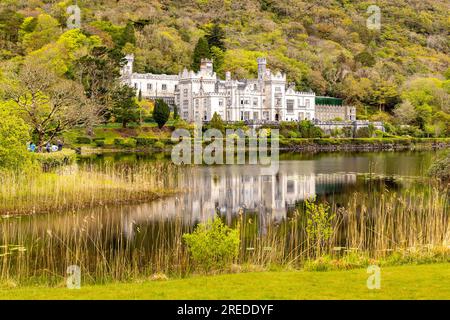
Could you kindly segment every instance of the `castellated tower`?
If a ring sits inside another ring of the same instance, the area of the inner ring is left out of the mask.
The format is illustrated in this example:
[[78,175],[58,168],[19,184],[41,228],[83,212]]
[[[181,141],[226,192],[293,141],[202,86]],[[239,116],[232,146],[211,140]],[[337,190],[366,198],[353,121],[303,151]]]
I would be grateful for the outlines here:
[[267,63],[266,58],[262,57],[258,58],[257,57],[258,69],[258,80],[262,81],[264,78],[266,71],[266,67]]

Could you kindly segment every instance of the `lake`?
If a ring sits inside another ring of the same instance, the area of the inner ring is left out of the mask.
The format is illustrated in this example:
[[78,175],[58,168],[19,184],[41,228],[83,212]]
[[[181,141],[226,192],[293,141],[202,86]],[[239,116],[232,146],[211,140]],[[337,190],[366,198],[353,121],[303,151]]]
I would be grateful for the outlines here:
[[[243,240],[243,256],[247,256],[259,243],[264,248],[271,248],[278,237],[282,237],[286,243],[282,246],[295,246],[289,222],[293,214],[305,200],[314,198],[327,203],[336,211],[349,206],[352,200],[356,204],[366,196],[369,213],[376,214],[376,205],[371,206],[380,194],[409,192],[416,189],[424,188],[426,171],[441,151],[431,152],[408,152],[291,154],[281,153],[278,173],[271,175],[262,175],[257,165],[243,165],[185,166],[175,175],[167,175],[163,180],[157,182],[160,187],[180,189],[181,193],[151,202],[110,207],[104,206],[78,212],[63,212],[10,218],[8,222],[8,243],[24,247],[34,258],[29,259],[35,266],[28,265],[30,276],[42,276],[43,270],[57,270],[63,274],[67,265],[82,263],[89,273],[105,275],[115,268],[129,268],[129,273],[161,271],[183,273],[184,256],[181,235],[185,232],[190,232],[197,223],[208,220],[218,214],[230,225],[236,225],[237,219],[245,219],[246,225]],[[142,162],[159,162],[170,161],[170,156],[162,154],[127,154],[114,153],[80,157],[77,166],[110,162],[132,166]],[[342,233],[336,244],[350,247],[346,234]],[[265,255],[258,256],[265,260]],[[5,237],[0,242],[5,243]]]

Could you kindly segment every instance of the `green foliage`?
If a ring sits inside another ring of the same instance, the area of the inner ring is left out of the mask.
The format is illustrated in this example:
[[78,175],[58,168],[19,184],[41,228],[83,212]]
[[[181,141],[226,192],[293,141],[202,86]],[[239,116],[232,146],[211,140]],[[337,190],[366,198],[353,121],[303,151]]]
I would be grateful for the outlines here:
[[217,271],[221,271],[230,266],[233,260],[237,258],[239,252],[240,240],[239,225],[236,229],[232,229],[223,223],[219,216],[217,216],[211,221],[210,219],[208,222],[199,224],[191,234],[184,234],[183,238],[188,248],[190,254],[197,268],[206,272]]
[[299,124],[299,137],[304,138],[319,138],[323,136],[323,132],[319,127],[315,126],[314,125],[311,121],[307,120],[301,120]]
[[220,115],[215,112],[210,122],[209,123],[209,128],[213,128],[218,130],[222,132],[224,132],[225,128],[224,122],[223,121],[220,116]]
[[357,138],[370,138],[372,135],[369,128],[367,127],[362,127],[357,130],[355,136]]
[[79,137],[76,138],[76,143],[81,144],[91,144],[92,140],[91,138],[83,136]]
[[158,125],[160,129],[165,125],[168,120],[170,116],[170,109],[166,102],[165,101],[161,99],[157,99],[155,102],[155,106],[153,112],[153,118]]
[[157,141],[154,145],[155,148],[161,150],[162,150],[166,147],[165,146],[164,142],[161,141]]
[[211,54],[208,42],[205,37],[200,37],[194,49],[192,60],[192,64],[191,66],[192,70],[196,71],[196,72],[200,70],[200,68],[201,60],[205,58],[211,58]]
[[30,52],[38,49],[51,42],[56,40],[59,36],[60,32],[59,22],[51,16],[47,14],[41,14],[34,18],[29,17],[25,19],[22,25],[19,33],[22,40],[23,46],[27,52]]
[[27,151],[27,144],[30,140],[29,132],[29,128],[21,118],[17,116],[11,106],[6,104],[0,103],[0,171],[6,169],[8,170],[21,171],[32,165],[32,157],[31,153]]
[[111,111],[112,115],[118,123],[122,123],[123,128],[126,128],[130,122],[137,122],[139,119],[139,106],[136,100],[136,94],[134,89],[128,86],[124,85],[119,87],[114,91],[112,95],[113,99],[113,105]]
[[333,222],[335,218],[335,214],[330,213],[330,207],[326,203],[322,203],[316,204],[315,199],[311,200],[305,200],[306,214],[306,231],[308,236],[307,241],[311,244],[316,256],[321,256],[322,250],[323,248],[330,239],[333,233]]
[[430,168],[428,172],[429,175],[440,179],[444,181],[450,181],[450,152],[448,152],[445,156],[437,160]]
[[210,48],[214,47],[218,48],[223,51],[225,51],[226,50],[224,42],[226,35],[223,29],[219,24],[215,23],[216,24],[213,24],[206,36],[206,39]]
[[174,120],[178,120],[179,118],[178,107],[176,106],[174,106],[173,117]]
[[62,151],[47,153],[40,153],[35,155],[36,159],[39,163],[44,171],[47,171],[54,168],[67,165],[73,164],[76,160],[76,154],[74,150],[68,149],[63,149]]
[[147,147],[152,146],[159,140],[156,138],[138,137],[136,139],[136,145],[139,147]]

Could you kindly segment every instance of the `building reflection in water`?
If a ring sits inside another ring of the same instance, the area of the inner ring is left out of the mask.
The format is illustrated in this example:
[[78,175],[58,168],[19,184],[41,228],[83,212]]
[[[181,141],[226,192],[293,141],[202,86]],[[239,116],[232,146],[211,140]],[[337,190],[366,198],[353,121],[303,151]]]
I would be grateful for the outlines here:
[[210,166],[199,166],[190,168],[179,177],[178,187],[186,192],[173,197],[162,199],[146,204],[130,207],[122,212],[124,232],[128,237],[133,237],[135,224],[143,223],[157,220],[179,218],[185,223],[189,224],[210,219],[218,212],[225,216],[228,222],[241,210],[248,212],[253,212],[259,215],[260,232],[264,233],[268,222],[280,221],[286,217],[289,209],[294,207],[297,202],[330,192],[335,192],[347,186],[356,184],[356,173],[315,173],[314,161],[281,161],[278,173],[274,175],[266,176],[261,175],[258,166],[252,165]]

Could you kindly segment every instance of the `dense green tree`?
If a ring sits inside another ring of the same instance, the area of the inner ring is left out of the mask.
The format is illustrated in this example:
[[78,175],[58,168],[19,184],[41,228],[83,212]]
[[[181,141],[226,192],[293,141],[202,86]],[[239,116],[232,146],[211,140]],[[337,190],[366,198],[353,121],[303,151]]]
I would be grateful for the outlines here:
[[123,54],[114,49],[110,49],[104,46],[96,46],[90,50],[87,54],[82,56],[74,62],[74,78],[82,84],[85,90],[86,95],[94,109],[96,115],[99,120],[107,120],[110,115],[110,110],[112,106],[112,95],[117,86],[120,73],[120,69],[123,64]]
[[126,128],[129,123],[134,122],[138,122],[140,114],[139,111],[139,106],[136,100],[136,93],[134,89],[126,85],[122,85],[115,89],[112,95],[113,102],[111,112],[112,117],[114,117],[116,122],[121,123],[123,128]]
[[210,122],[209,123],[209,127],[212,128],[219,130],[222,132],[224,132],[224,130],[225,126],[223,121],[220,116],[220,115],[215,112],[212,117]]
[[125,46],[125,44],[129,43],[133,45],[137,44],[136,43],[136,39],[134,26],[132,22],[128,22],[123,30],[121,38],[121,40],[119,43],[121,47]]
[[209,48],[216,47],[224,51],[226,50],[224,40],[226,36],[224,31],[222,27],[217,23],[214,23],[213,25],[207,34],[206,37],[207,43],[208,41]]
[[41,146],[55,137],[77,125],[83,125],[90,121],[92,114],[92,110],[85,100],[82,86],[73,81],[68,80],[60,77],[45,65],[39,64],[31,59],[25,62],[17,73],[13,73],[9,75],[10,79],[4,84],[5,97],[13,103],[22,119],[30,126],[37,138],[36,145]]
[[180,119],[179,118],[178,108],[176,105],[172,108],[174,108],[173,114],[173,118],[176,120]]
[[200,37],[197,43],[193,53],[192,64],[191,66],[193,71],[199,71],[200,67],[201,61],[204,58],[211,58],[211,54],[209,46],[207,41],[205,37]]
[[168,120],[170,115],[170,109],[169,107],[165,101],[161,99],[157,99],[155,102],[155,106],[153,112],[153,118],[156,122],[157,123],[159,128],[161,129],[165,124]]
[[5,170],[16,170],[20,171],[31,164],[31,154],[27,150],[27,144],[30,139],[29,132],[29,128],[23,120],[14,112],[15,106],[9,105],[5,103],[0,103],[0,171]]
[[58,21],[51,16],[47,14],[40,14],[37,18],[28,17],[24,21],[21,27],[20,35],[22,40],[23,47],[25,48],[26,52],[30,52],[36,50],[53,41],[57,40],[61,32],[61,28],[59,25]]

